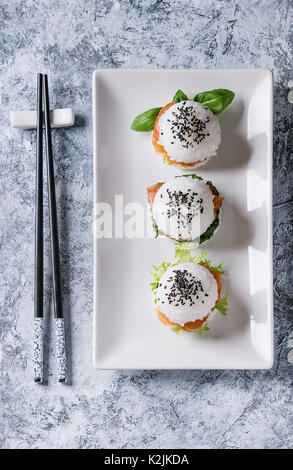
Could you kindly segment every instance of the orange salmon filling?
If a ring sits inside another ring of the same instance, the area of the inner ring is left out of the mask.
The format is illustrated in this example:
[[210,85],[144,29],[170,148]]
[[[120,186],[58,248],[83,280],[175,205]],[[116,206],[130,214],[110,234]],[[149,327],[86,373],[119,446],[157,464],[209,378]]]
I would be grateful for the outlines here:
[[159,144],[158,145],[159,135],[159,127],[158,123],[161,116],[166,112],[168,108],[169,108],[176,103],[172,102],[171,102],[162,108],[158,115],[154,126],[152,138],[152,142],[155,149],[157,151],[161,153],[163,158],[166,163],[176,165],[182,166],[186,168],[194,167],[197,164],[202,162],[203,161],[207,160],[207,158],[204,158],[204,160],[200,160],[195,162],[190,163],[178,162],[171,159],[166,152],[163,146]]
[[[188,322],[183,325],[183,326],[176,323],[170,321],[166,315],[157,307],[156,310],[158,318],[164,325],[174,326],[175,327],[176,326],[185,331],[191,332],[196,330],[200,328],[205,322],[208,318],[209,314],[205,316],[202,320],[197,320],[193,322]],[[217,283],[218,289],[218,300],[220,296],[222,288],[221,274],[217,271],[210,271]],[[209,266],[203,263],[199,263],[203,266],[209,270]]]

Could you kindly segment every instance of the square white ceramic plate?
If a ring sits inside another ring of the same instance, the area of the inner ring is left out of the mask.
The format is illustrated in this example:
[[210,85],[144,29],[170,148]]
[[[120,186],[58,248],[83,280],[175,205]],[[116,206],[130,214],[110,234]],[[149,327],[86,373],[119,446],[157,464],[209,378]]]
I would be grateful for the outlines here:
[[201,334],[183,332],[178,335],[162,325],[156,317],[149,283],[151,265],[174,259],[174,243],[166,238],[98,238],[95,230],[94,249],[94,365],[102,369],[268,369],[273,363],[272,239],[272,122],[273,82],[270,70],[247,70],[96,70],[93,75],[94,161],[94,204],[105,201],[113,207],[115,194],[124,196],[124,206],[132,202],[142,204],[147,215],[146,187],[183,172],[163,163],[160,155],[153,151],[150,133],[137,133],[129,129],[133,118],[147,109],[164,105],[170,102],[178,87],[191,97],[199,92],[216,88],[228,88],[235,92],[235,100],[219,117],[222,133],[222,143],[218,156],[196,172],[202,176],[211,180],[225,197],[222,212],[222,223],[215,237],[206,247],[209,257],[216,263],[223,262],[228,274],[224,278],[223,291],[230,288],[229,309],[227,317],[218,314],[210,323],[211,331]]

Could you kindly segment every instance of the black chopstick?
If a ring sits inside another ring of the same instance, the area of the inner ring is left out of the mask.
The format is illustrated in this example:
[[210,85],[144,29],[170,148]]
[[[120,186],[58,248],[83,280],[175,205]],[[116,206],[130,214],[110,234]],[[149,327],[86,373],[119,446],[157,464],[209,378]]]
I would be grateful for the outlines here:
[[35,251],[34,274],[34,381],[40,384],[43,380],[43,145],[42,138],[43,134],[42,125],[42,90],[43,78],[41,74],[37,74],[37,137],[36,160],[36,182],[35,205]]
[[43,75],[43,89],[44,109],[45,125],[46,149],[48,188],[49,212],[50,222],[51,253],[52,263],[53,285],[54,309],[56,329],[57,354],[58,370],[58,378],[59,382],[66,382],[67,380],[65,341],[65,334],[62,301],[61,285],[60,266],[59,244],[58,237],[58,226],[56,204],[55,184],[54,175],[54,167],[52,147],[52,142],[50,116],[49,103],[48,78],[47,75]]

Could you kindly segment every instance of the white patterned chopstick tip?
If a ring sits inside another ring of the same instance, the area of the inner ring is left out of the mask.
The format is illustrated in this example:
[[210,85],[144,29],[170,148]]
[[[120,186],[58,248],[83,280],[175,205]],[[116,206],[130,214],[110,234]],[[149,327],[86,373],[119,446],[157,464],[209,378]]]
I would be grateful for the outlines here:
[[58,376],[58,380],[63,383],[67,382],[67,368],[66,359],[65,338],[65,334],[64,319],[62,318],[56,318],[56,332],[57,352],[57,356]]
[[35,317],[34,320],[34,383],[42,383],[43,381],[43,317]]

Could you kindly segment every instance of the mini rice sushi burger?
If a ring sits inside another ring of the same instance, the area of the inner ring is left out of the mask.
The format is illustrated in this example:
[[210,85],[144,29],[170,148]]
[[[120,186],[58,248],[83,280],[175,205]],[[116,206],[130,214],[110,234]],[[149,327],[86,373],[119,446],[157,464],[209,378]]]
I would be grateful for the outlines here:
[[227,299],[229,292],[226,293],[225,297],[221,297],[222,284],[221,277],[224,272],[222,266],[212,266],[210,260],[204,259],[205,251],[197,257],[192,258],[189,250],[177,250],[177,262],[171,265],[171,263],[163,263],[158,266],[153,266],[151,287],[155,295],[155,305],[158,318],[164,325],[171,326],[174,332],[178,333],[182,330],[190,332],[196,331],[200,333],[205,330],[209,330],[207,322],[211,320],[215,314],[217,310],[224,315],[226,315],[228,306]]
[[172,102],[163,107],[159,113],[155,122],[152,138],[152,142],[155,150],[161,153],[163,158],[166,163],[185,168],[194,168],[204,164],[212,157],[216,154],[221,141],[221,135],[220,126],[217,118],[213,112],[206,106],[198,102],[189,100],[185,100],[177,103]]
[[165,183],[158,183],[147,188],[148,200],[150,206],[153,225],[157,235],[160,234],[165,235],[177,241],[194,241],[200,244],[210,239],[214,234],[219,225],[221,205],[224,198],[220,196],[214,185],[209,181],[205,181],[200,177],[194,174],[174,177]]
[[216,154],[221,141],[221,134],[219,122],[216,116],[225,110],[233,101],[235,94],[232,90],[221,88],[211,90],[198,93],[191,99],[180,89],[176,92],[171,101],[163,107],[157,107],[149,109],[135,117],[131,125],[131,129],[137,132],[147,132],[152,131],[152,142],[154,147],[162,156],[164,161],[169,164],[188,169],[192,169],[204,164],[212,157]]

